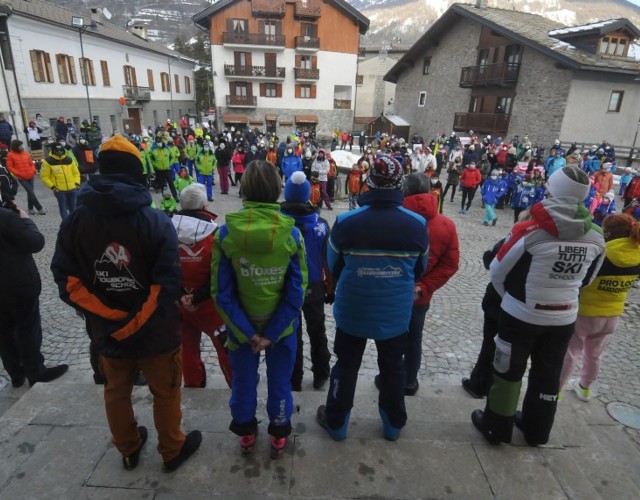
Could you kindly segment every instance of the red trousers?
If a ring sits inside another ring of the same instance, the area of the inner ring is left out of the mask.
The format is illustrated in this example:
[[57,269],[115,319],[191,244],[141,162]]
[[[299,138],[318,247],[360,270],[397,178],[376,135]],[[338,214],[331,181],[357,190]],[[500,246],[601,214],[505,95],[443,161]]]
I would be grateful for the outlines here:
[[184,387],[203,387],[206,380],[206,372],[204,364],[201,358],[200,341],[203,332],[210,337],[216,350],[220,367],[227,383],[231,388],[231,366],[229,362],[227,353],[220,341],[215,337],[214,332],[223,325],[223,321],[216,309],[212,298],[200,304],[195,311],[188,311],[181,306],[182,320],[182,352]]
[[100,368],[106,379],[104,390],[105,409],[114,445],[124,457],[128,457],[140,447],[141,440],[133,410],[131,397],[136,371],[141,369],[148,383],[149,389],[153,396],[153,417],[158,436],[158,450],[164,462],[168,462],[178,455],[185,440],[181,427],[180,384],[181,364],[180,348],[170,352],[149,358],[134,359],[128,358],[108,358],[100,355]]

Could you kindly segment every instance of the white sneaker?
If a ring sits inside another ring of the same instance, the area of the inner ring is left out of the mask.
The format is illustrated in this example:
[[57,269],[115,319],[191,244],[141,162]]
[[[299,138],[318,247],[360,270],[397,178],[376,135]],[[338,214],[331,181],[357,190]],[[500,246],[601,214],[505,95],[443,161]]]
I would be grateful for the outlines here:
[[29,209],[29,213],[30,215],[34,215],[36,214],[36,210],[34,209]]
[[592,396],[590,389],[586,389],[582,387],[577,379],[570,379],[569,384],[575,392],[578,399],[584,402],[590,401]]

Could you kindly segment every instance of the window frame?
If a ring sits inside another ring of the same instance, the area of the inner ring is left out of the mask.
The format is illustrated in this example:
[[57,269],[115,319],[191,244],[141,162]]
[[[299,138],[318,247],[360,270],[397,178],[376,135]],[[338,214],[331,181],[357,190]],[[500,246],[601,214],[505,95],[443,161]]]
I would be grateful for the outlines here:
[[174,84],[175,94],[180,93],[180,75],[176,74],[174,74]]
[[161,88],[162,92],[170,92],[171,90],[171,84],[169,76],[170,75],[166,72],[162,72],[160,73],[161,83]]
[[147,71],[148,87],[150,90],[151,91],[155,91],[155,86],[154,81],[153,70],[148,68]]
[[96,81],[94,68],[92,59],[86,58],[79,58],[80,72],[81,79],[82,85],[89,86],[96,86]]
[[56,64],[58,71],[59,80],[60,84],[69,85],[73,85],[77,84],[77,79],[75,69],[75,61],[73,57],[66,54],[62,54],[58,53],[60,54],[55,54],[56,58]]
[[430,56],[427,56],[423,57],[423,67],[422,74],[425,75],[430,75],[429,71],[432,59],[432,57]]
[[[618,113],[620,112],[625,92],[621,90],[612,90],[611,92],[607,110],[608,113]],[[612,101],[615,93],[618,97],[614,109],[612,109]]]
[[110,87],[111,85],[109,69],[108,65],[108,61],[104,60],[100,60],[101,73],[102,77],[103,86],[106,87]]
[[426,105],[427,91],[421,91],[419,92],[418,103],[418,107],[425,107]]
[[[55,82],[49,53],[42,50],[34,49],[29,51],[31,60],[34,79],[35,83],[53,83]],[[33,65],[36,62],[37,67]]]
[[184,91],[186,94],[190,94],[192,93],[191,86],[191,79],[189,76],[185,75],[184,78]]

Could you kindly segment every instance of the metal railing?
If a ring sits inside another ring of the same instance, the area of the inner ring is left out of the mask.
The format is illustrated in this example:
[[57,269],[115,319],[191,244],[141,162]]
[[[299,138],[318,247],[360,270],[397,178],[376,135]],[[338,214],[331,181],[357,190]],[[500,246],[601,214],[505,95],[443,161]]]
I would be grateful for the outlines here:
[[294,68],[294,75],[296,80],[319,80],[319,69]]
[[123,85],[123,93],[124,97],[128,100],[145,101],[150,101],[151,99],[150,88],[146,87],[131,86],[127,85]]
[[493,85],[512,85],[517,83],[520,65],[517,63],[500,63],[493,64],[463,67],[461,71],[460,84],[461,87],[467,87]]
[[226,95],[226,102],[227,106],[248,107],[257,107],[257,97],[255,96]]
[[256,33],[236,32],[223,32],[223,44],[251,45],[270,46],[278,46],[285,47],[285,35],[276,35]]
[[261,78],[285,78],[285,67],[265,66],[246,66],[232,65],[224,64],[224,72],[225,76],[235,76]]
[[480,133],[503,134],[507,134],[510,120],[510,115],[501,113],[455,113],[454,120],[454,130],[459,131],[464,131],[473,130]]

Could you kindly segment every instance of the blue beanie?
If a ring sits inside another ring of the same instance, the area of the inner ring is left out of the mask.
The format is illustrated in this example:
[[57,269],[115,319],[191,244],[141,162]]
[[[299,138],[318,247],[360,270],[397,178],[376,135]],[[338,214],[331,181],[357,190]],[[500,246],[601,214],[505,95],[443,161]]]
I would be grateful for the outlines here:
[[311,190],[310,183],[308,182],[304,173],[296,170],[286,182],[284,190],[284,195],[285,201],[292,203],[305,203],[309,201],[311,194]]

